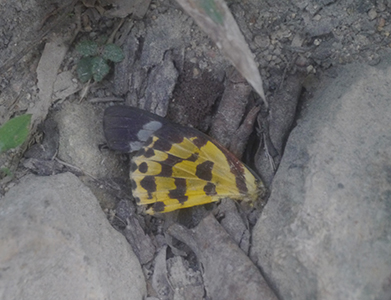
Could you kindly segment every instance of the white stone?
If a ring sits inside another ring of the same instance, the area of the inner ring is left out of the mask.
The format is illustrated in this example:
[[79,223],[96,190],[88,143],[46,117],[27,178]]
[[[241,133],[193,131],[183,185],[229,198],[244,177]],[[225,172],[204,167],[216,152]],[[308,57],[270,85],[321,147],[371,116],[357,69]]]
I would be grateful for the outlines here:
[[146,295],[146,285],[139,262],[124,237],[110,225],[91,191],[81,183],[77,177],[69,173],[48,177],[28,176],[23,178],[19,184],[11,189],[0,202],[0,298],[4,300],[43,299],[73,299],[144,299]]
[[310,101],[310,105],[289,137],[282,161],[274,180],[271,196],[254,229],[252,256],[282,299],[391,299],[391,133],[391,57],[376,67],[360,64],[347,67],[322,91]]

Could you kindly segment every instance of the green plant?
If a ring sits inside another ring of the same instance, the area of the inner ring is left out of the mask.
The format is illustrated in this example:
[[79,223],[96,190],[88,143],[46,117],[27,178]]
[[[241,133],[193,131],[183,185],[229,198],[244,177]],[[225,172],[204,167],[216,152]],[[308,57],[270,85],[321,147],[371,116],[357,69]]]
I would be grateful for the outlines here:
[[0,168],[0,178],[12,176],[13,174],[9,168],[7,167],[3,167],[5,168]]
[[11,119],[4,124],[0,128],[0,154],[10,149],[15,148],[23,143],[26,139],[29,133],[29,128],[31,120],[31,114],[25,114]]
[[80,60],[77,67],[77,73],[80,81],[84,83],[93,78],[97,82],[101,81],[110,71],[110,67],[108,61],[116,62],[120,62],[124,59],[124,55],[122,49],[118,46],[114,44],[107,44],[100,47],[96,42],[88,40],[84,40],[77,44],[76,49],[83,57]]

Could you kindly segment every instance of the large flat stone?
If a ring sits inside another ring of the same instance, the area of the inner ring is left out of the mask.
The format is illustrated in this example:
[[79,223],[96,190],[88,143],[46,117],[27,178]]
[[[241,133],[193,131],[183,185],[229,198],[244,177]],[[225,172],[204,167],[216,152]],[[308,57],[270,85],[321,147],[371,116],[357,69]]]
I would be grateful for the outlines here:
[[357,64],[344,68],[330,84],[316,95],[289,138],[283,159],[275,178],[270,199],[254,229],[252,256],[282,299],[391,299],[391,56],[376,67]]
[[92,192],[80,182],[78,178],[70,173],[47,177],[27,176],[16,186],[11,189],[0,202],[0,299],[11,299],[135,299],[144,299],[146,292],[145,280],[139,262],[123,236],[111,227]]

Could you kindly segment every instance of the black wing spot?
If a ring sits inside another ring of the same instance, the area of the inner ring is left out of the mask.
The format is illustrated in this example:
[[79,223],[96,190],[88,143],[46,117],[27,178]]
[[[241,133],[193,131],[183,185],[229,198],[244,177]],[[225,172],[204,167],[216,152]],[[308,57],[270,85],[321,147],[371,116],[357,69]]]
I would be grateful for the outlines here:
[[150,158],[154,156],[155,154],[155,153],[154,149],[150,148],[148,150],[143,153],[146,158]]
[[140,182],[141,187],[145,189],[148,193],[148,199],[152,199],[152,193],[157,191],[156,190],[157,186],[156,185],[154,176],[145,176]]
[[210,181],[212,178],[212,171],[214,164],[212,161],[206,161],[196,166],[196,176],[201,179],[206,181]]
[[167,164],[161,164],[161,173],[160,171],[159,176],[164,177],[171,177],[172,175],[173,170],[172,166],[171,166]]
[[199,157],[199,153],[192,153],[190,157],[185,160],[187,160],[193,162],[197,161],[198,157]]
[[137,185],[135,181],[132,179],[131,180],[131,185],[132,191],[135,191],[137,189]]
[[248,193],[248,189],[246,184],[244,180],[241,178],[236,177],[236,185],[238,189],[241,193],[246,194]]
[[179,163],[183,161],[184,159],[181,158],[173,155],[169,153],[167,158],[163,163],[173,167],[174,166]]
[[163,152],[168,152],[171,148],[172,146],[172,142],[169,140],[159,138],[159,139],[155,141],[154,146],[153,144],[154,149],[159,150]]
[[146,172],[147,174],[148,168],[148,164],[146,162],[142,162],[139,166],[138,169],[140,172],[145,174]]
[[217,194],[216,189],[216,188],[215,184],[214,184],[210,182],[208,182],[204,187],[204,191],[206,195],[211,196],[213,196]]
[[203,147],[204,146],[208,143],[208,139],[205,138],[201,136],[197,136],[192,142],[199,148]]
[[154,212],[163,212],[166,206],[164,203],[164,202],[159,201],[159,202],[154,203],[152,206]]
[[183,203],[187,201],[188,200],[188,196],[184,195],[186,194],[187,187],[186,184],[186,179],[182,178],[175,178],[174,183],[176,187],[177,188],[173,190],[169,190],[169,192],[168,196],[172,199],[176,199],[181,203]]

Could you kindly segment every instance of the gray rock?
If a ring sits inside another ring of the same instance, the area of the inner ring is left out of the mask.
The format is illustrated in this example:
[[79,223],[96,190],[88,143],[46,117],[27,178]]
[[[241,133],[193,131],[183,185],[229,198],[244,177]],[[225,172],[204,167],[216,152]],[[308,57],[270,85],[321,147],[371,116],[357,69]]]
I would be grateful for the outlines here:
[[314,98],[290,137],[279,169],[274,180],[271,196],[254,230],[252,257],[282,299],[391,299],[391,133],[391,58],[389,57],[379,68],[356,64],[345,68],[331,84]]
[[[144,45],[140,59],[142,68],[150,68],[160,63],[164,57],[164,54],[171,49],[182,48],[184,44],[188,44],[190,41],[192,20],[187,15],[180,11],[170,11],[165,14],[160,15],[152,24],[150,29],[147,32],[145,38]],[[183,53],[174,53],[173,56],[177,55],[180,62],[183,58]]]
[[112,228],[91,192],[71,173],[47,177],[27,176],[16,186],[10,190],[0,202],[0,298],[5,300],[10,299],[144,299],[146,295],[146,286],[143,274],[137,258],[123,236]]
[[172,236],[188,245],[195,254],[201,267],[204,284],[207,298],[215,300],[236,300],[241,299],[252,300],[250,299],[274,300],[278,299],[275,294],[271,289],[258,269],[251,261],[248,257],[236,244],[225,230],[218,222],[213,215],[209,214],[193,229],[188,229],[176,223],[170,226],[167,231]]
[[123,47],[124,53],[124,57],[123,61],[115,64],[114,69],[114,77],[113,81],[114,87],[114,93],[119,96],[123,96],[128,92],[129,88],[129,83],[135,68],[134,66],[136,58],[136,55],[140,45],[137,39],[133,34],[129,34],[125,40]]
[[105,142],[102,125],[103,113],[98,107],[86,102],[81,103],[66,103],[62,109],[55,115],[55,120],[58,124],[60,135],[60,140],[58,153],[58,157],[67,163],[72,165],[89,174],[98,178],[107,177],[119,177],[125,178],[127,175],[119,158],[108,151],[100,151],[99,146]]
[[297,108],[297,106],[302,89],[301,82],[302,80],[301,75],[295,74],[287,77],[280,88],[272,95],[269,97],[270,109],[269,116],[265,116],[261,113],[258,118],[262,125],[261,128],[262,133],[265,137],[266,146],[262,143],[259,148],[255,158],[255,166],[259,173],[266,187],[269,187],[277,170],[283,154],[285,144],[295,119]]
[[167,276],[167,267],[166,260],[167,250],[167,246],[163,246],[160,250],[156,257],[154,267],[154,272],[152,278],[152,286],[154,290],[157,294],[160,300],[168,300],[173,299],[174,295],[173,289],[171,286]]
[[150,111],[160,116],[165,117],[167,114],[168,106],[179,75],[175,67],[170,53],[167,53],[162,61],[157,65],[151,69],[148,78],[148,84],[145,93],[145,103],[140,107],[146,110]]
[[189,263],[183,257],[179,256],[175,256],[167,260],[168,278],[171,285],[174,291],[174,300],[197,300],[204,299],[205,289],[203,283],[202,276],[200,270],[196,271],[189,267]]

